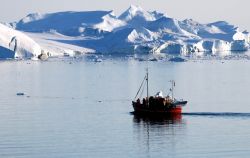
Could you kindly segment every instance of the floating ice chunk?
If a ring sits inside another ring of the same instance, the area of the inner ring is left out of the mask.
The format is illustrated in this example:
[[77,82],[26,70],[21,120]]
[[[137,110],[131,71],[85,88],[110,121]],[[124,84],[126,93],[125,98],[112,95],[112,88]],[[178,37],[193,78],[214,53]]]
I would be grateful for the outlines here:
[[186,62],[187,60],[183,58],[179,57],[172,57],[174,58],[170,58],[169,61],[172,62]]
[[38,59],[43,60],[43,61],[47,60],[49,56],[48,57],[48,53],[42,52],[39,56],[38,54]]
[[95,62],[102,62],[103,60],[99,58],[98,58],[93,61]]
[[15,94],[18,96],[22,96],[26,95],[22,92],[19,92]]

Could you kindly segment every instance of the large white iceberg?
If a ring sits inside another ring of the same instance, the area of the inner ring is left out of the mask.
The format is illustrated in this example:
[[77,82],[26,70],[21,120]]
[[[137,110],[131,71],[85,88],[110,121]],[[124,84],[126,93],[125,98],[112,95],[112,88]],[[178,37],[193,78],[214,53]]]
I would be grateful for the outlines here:
[[[43,50],[47,50],[53,54],[62,55],[69,50],[72,52],[79,52],[118,53],[150,53],[161,54],[159,53],[182,55],[188,55],[195,54],[200,55],[206,53],[215,55],[220,54],[225,54],[229,51],[244,51],[249,49],[250,36],[246,30],[242,32],[239,28],[224,21],[220,21],[206,24],[202,24],[191,19],[182,20],[178,20],[169,16],[165,13],[161,13],[156,11],[145,11],[139,6],[132,5],[119,16],[116,16],[113,11],[96,11],[74,12],[64,12],[45,14],[30,14],[18,22],[9,23],[14,29],[26,32],[40,44],[38,45],[32,40],[25,36],[25,40],[21,40],[22,36],[18,36],[11,33],[6,40],[0,40],[0,46],[14,51],[15,45],[19,46],[14,56],[18,57],[34,55],[35,56],[40,53],[39,45],[43,45]],[[47,39],[44,34],[49,35]],[[2,33],[0,36],[7,36]],[[60,50],[59,46],[64,48]],[[25,50],[20,49],[25,47]],[[17,33],[17,31],[11,31]]]
[[39,54],[41,54],[41,50],[40,46],[29,37],[23,33],[22,33],[2,24],[0,24],[0,58],[27,58],[38,57]]

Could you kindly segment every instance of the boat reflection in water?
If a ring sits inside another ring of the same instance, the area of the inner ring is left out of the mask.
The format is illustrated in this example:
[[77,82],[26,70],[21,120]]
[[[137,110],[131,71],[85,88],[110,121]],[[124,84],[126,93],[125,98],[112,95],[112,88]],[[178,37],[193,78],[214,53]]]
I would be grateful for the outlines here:
[[135,115],[134,116],[134,123],[142,124],[159,125],[181,125],[183,122],[182,118],[182,114],[165,115],[152,115],[140,113],[132,112],[131,114]]
[[[161,157],[167,152],[169,157],[175,157],[173,150],[174,151],[179,150],[178,145],[185,140],[185,124],[182,118],[182,107],[186,105],[188,101],[179,100],[174,97],[174,93],[175,81],[171,80],[172,87],[170,90],[171,96],[163,96],[161,91],[154,96],[149,95],[149,81],[148,69],[146,69],[146,74],[134,99],[132,102],[132,105],[134,109],[133,115],[134,129],[133,127],[136,143],[137,143],[136,150],[139,151],[145,156],[144,154],[147,153],[147,157]],[[147,95],[142,100],[141,98],[143,95],[145,85]]]
[[[134,113],[130,113],[133,115],[133,128],[134,138],[136,141],[137,146],[138,150],[145,154],[149,157],[157,157],[164,153],[164,152],[168,151],[170,157],[175,155],[171,155],[171,153],[174,154],[173,150],[174,151],[178,150],[178,146],[185,140],[186,134],[186,124],[184,119],[183,119],[181,114],[179,115],[159,115],[161,116],[151,115],[152,116],[147,115],[137,114],[133,112]],[[160,151],[155,153],[154,151]]]

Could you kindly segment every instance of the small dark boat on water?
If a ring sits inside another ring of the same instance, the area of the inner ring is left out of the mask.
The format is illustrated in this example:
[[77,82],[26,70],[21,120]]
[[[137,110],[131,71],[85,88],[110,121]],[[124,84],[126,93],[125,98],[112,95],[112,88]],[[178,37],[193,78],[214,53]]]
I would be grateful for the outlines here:
[[[149,96],[148,83],[148,70],[147,68],[147,72],[141,85],[138,91],[134,100],[132,103],[134,109],[134,113],[137,114],[156,115],[178,115],[182,113],[182,107],[186,105],[187,103],[187,101],[182,100],[178,100],[174,98],[174,93],[175,81],[171,80],[172,88],[170,89],[171,95],[172,93],[171,98],[169,95],[165,96],[162,95],[162,92],[158,92],[155,96]],[[145,84],[147,88],[147,96],[141,100],[142,99],[138,98],[138,94],[141,92],[142,95]]]

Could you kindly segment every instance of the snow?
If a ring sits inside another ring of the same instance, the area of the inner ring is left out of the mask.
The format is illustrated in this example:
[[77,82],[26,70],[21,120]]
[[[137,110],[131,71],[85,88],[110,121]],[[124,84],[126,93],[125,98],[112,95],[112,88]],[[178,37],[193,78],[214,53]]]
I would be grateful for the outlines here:
[[239,31],[237,31],[233,36],[233,40],[237,41],[238,40],[247,40],[247,36],[243,33]]
[[179,20],[171,17],[165,13],[154,11],[147,11],[139,6],[131,5],[128,9],[123,12],[120,16],[116,16],[113,11],[83,11],[75,12],[69,11],[45,14],[36,13],[28,15],[17,22],[7,23],[0,24],[0,41],[1,51],[8,55],[15,51],[14,57],[23,58],[37,56],[43,51],[51,56],[76,56],[88,53],[119,54],[126,54],[145,53],[179,55],[185,56],[209,54],[214,55],[226,55],[230,51],[244,51],[249,50],[250,36],[247,31],[241,31],[238,27],[223,21],[221,21],[205,24],[200,23],[191,19]]
[[45,15],[43,15],[39,13],[32,13],[34,14],[30,14],[28,15],[22,19],[21,19],[20,23],[24,23],[22,24],[27,23],[34,21],[41,20],[39,19],[45,18]]
[[49,32],[52,30],[54,30],[60,33],[67,35],[79,35],[79,28],[82,27],[91,27],[95,24],[101,23],[103,21],[102,17],[108,14],[110,14],[110,11],[97,11],[75,12],[69,11],[67,12],[62,12],[47,14],[36,16],[37,14],[30,14],[21,20],[16,24],[16,29],[24,31],[33,32]]
[[[26,35],[20,32],[1,24],[0,25],[0,41],[1,51],[5,52],[8,59],[10,56],[7,54],[12,54],[14,53],[14,58],[27,58],[36,57],[41,53],[41,49],[39,45],[32,39]],[[2,57],[4,56],[6,55],[2,55]],[[13,59],[13,56],[11,55],[12,57]]]
[[140,20],[139,22],[137,21],[137,23],[140,23],[142,21],[153,21],[157,19],[152,15],[156,15],[153,13],[154,14],[150,14],[150,12],[144,11],[140,6],[132,5],[126,10],[126,11],[119,16],[119,20],[120,19],[127,22],[135,21],[136,20]]
[[163,17],[149,24],[149,29],[153,31],[158,31],[162,32],[166,31],[167,32],[178,33],[183,34],[183,30],[180,27],[176,19],[165,17]]
[[145,28],[141,28],[143,29],[134,29],[128,36],[128,41],[132,43],[136,43],[147,42],[152,41],[156,39],[157,39],[157,35],[149,30]]
[[162,17],[168,17],[167,13],[163,13],[156,11],[151,11],[153,12],[148,12],[152,15],[154,15],[152,16],[156,19],[158,19]]
[[102,22],[95,25],[94,24],[94,28],[100,29],[105,31],[109,31],[110,32],[117,28],[122,27],[126,25],[126,22],[123,21],[116,18],[114,14],[114,12],[110,12],[112,13],[106,15],[102,17],[103,21]]
[[[78,40],[84,40],[81,38],[75,38],[68,36],[63,35],[58,33],[26,33],[31,37],[38,43],[39,43],[43,51],[50,54],[50,56],[56,57],[59,56],[64,56],[65,54],[69,54],[69,56],[77,56],[82,55],[88,53],[94,53],[95,51],[95,50],[78,46],[73,44],[73,42],[73,41]],[[60,40],[71,41],[72,41],[72,43],[66,43],[60,42]]]

